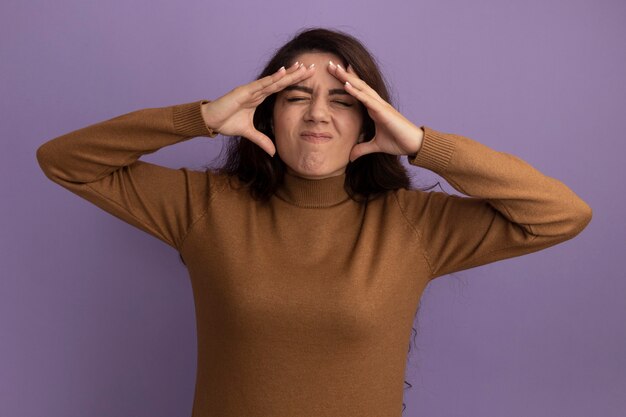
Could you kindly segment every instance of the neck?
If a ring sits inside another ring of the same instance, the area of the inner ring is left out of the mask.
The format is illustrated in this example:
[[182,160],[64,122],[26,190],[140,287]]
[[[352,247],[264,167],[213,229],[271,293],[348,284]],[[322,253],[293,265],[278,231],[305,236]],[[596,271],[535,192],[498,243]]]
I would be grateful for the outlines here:
[[329,174],[323,174],[318,176],[306,174],[299,173],[287,166],[286,168],[288,173],[293,176],[295,176],[306,179],[313,180],[319,180],[328,178],[345,174],[345,167],[343,170],[339,170]]
[[281,199],[291,204],[305,208],[316,208],[329,207],[344,202],[350,198],[345,189],[345,172],[338,175],[315,179],[302,177],[287,171],[284,176],[283,182],[276,191],[276,196]]

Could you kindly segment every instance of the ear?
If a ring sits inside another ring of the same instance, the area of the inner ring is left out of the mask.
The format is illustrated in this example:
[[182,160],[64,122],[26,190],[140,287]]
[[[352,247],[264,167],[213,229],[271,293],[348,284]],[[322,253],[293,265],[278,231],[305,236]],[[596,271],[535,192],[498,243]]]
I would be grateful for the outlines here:
[[357,142],[358,143],[360,143],[364,141],[364,136],[365,136],[364,132],[361,132],[358,137]]

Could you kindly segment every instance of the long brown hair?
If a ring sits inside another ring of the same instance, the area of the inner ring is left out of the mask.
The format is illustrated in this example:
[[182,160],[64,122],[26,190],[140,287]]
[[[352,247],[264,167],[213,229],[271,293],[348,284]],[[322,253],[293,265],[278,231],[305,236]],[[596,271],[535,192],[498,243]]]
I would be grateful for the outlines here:
[[[349,63],[358,76],[379,94],[381,98],[391,104],[388,88],[374,57],[360,41],[344,32],[322,28],[302,29],[289,41],[277,50],[257,78],[258,79],[274,73],[282,66],[288,67],[298,55],[308,52],[322,52],[331,53],[340,57],[345,69]],[[238,136],[228,141],[226,160],[217,172],[237,177],[244,185],[249,186],[252,196],[259,200],[268,200],[282,182],[286,168],[285,164],[277,153],[272,158],[257,145],[245,138]],[[345,190],[356,201],[365,201],[387,191],[402,188],[410,188],[410,179],[398,156],[382,153],[370,153],[348,163],[346,170]],[[255,128],[266,135],[275,143],[271,123],[276,94],[271,94],[256,109],[253,120]],[[364,141],[370,141],[375,136],[375,125],[363,105],[359,102],[363,116]]]

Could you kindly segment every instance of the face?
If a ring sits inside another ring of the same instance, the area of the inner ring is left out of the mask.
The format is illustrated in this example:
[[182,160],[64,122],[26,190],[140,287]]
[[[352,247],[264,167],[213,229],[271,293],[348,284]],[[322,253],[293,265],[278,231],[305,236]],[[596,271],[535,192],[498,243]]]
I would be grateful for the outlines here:
[[328,61],[343,65],[342,60],[334,54],[310,52],[299,55],[294,60],[308,66],[315,63],[315,69],[312,76],[277,93],[273,114],[273,128],[277,152],[288,168],[288,172],[308,179],[320,179],[339,175],[345,172],[351,149],[357,142],[361,133],[363,119],[358,100],[345,91],[343,84],[328,71]]

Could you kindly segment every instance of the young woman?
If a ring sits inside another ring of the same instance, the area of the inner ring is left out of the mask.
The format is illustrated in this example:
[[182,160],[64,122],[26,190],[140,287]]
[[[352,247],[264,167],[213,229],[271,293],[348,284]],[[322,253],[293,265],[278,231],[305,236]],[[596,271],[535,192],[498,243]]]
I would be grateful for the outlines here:
[[[193,417],[263,416],[370,417],[402,415],[403,381],[411,328],[423,289],[435,277],[540,250],[575,237],[591,221],[591,208],[563,183],[545,175],[517,157],[488,148],[473,139],[413,124],[390,104],[387,89],[374,60],[363,45],[349,34],[323,29],[304,30],[279,49],[256,80],[236,88],[220,98],[138,110],[65,134],[42,145],[36,154],[43,171],[53,181],[178,250],[188,269],[194,294],[197,317],[198,363]],[[229,138],[228,158],[221,168],[202,171],[168,168],[138,160],[140,156],[194,137],[214,137],[218,132]],[[400,158],[405,156],[410,164],[432,170],[468,197],[412,189]]]

